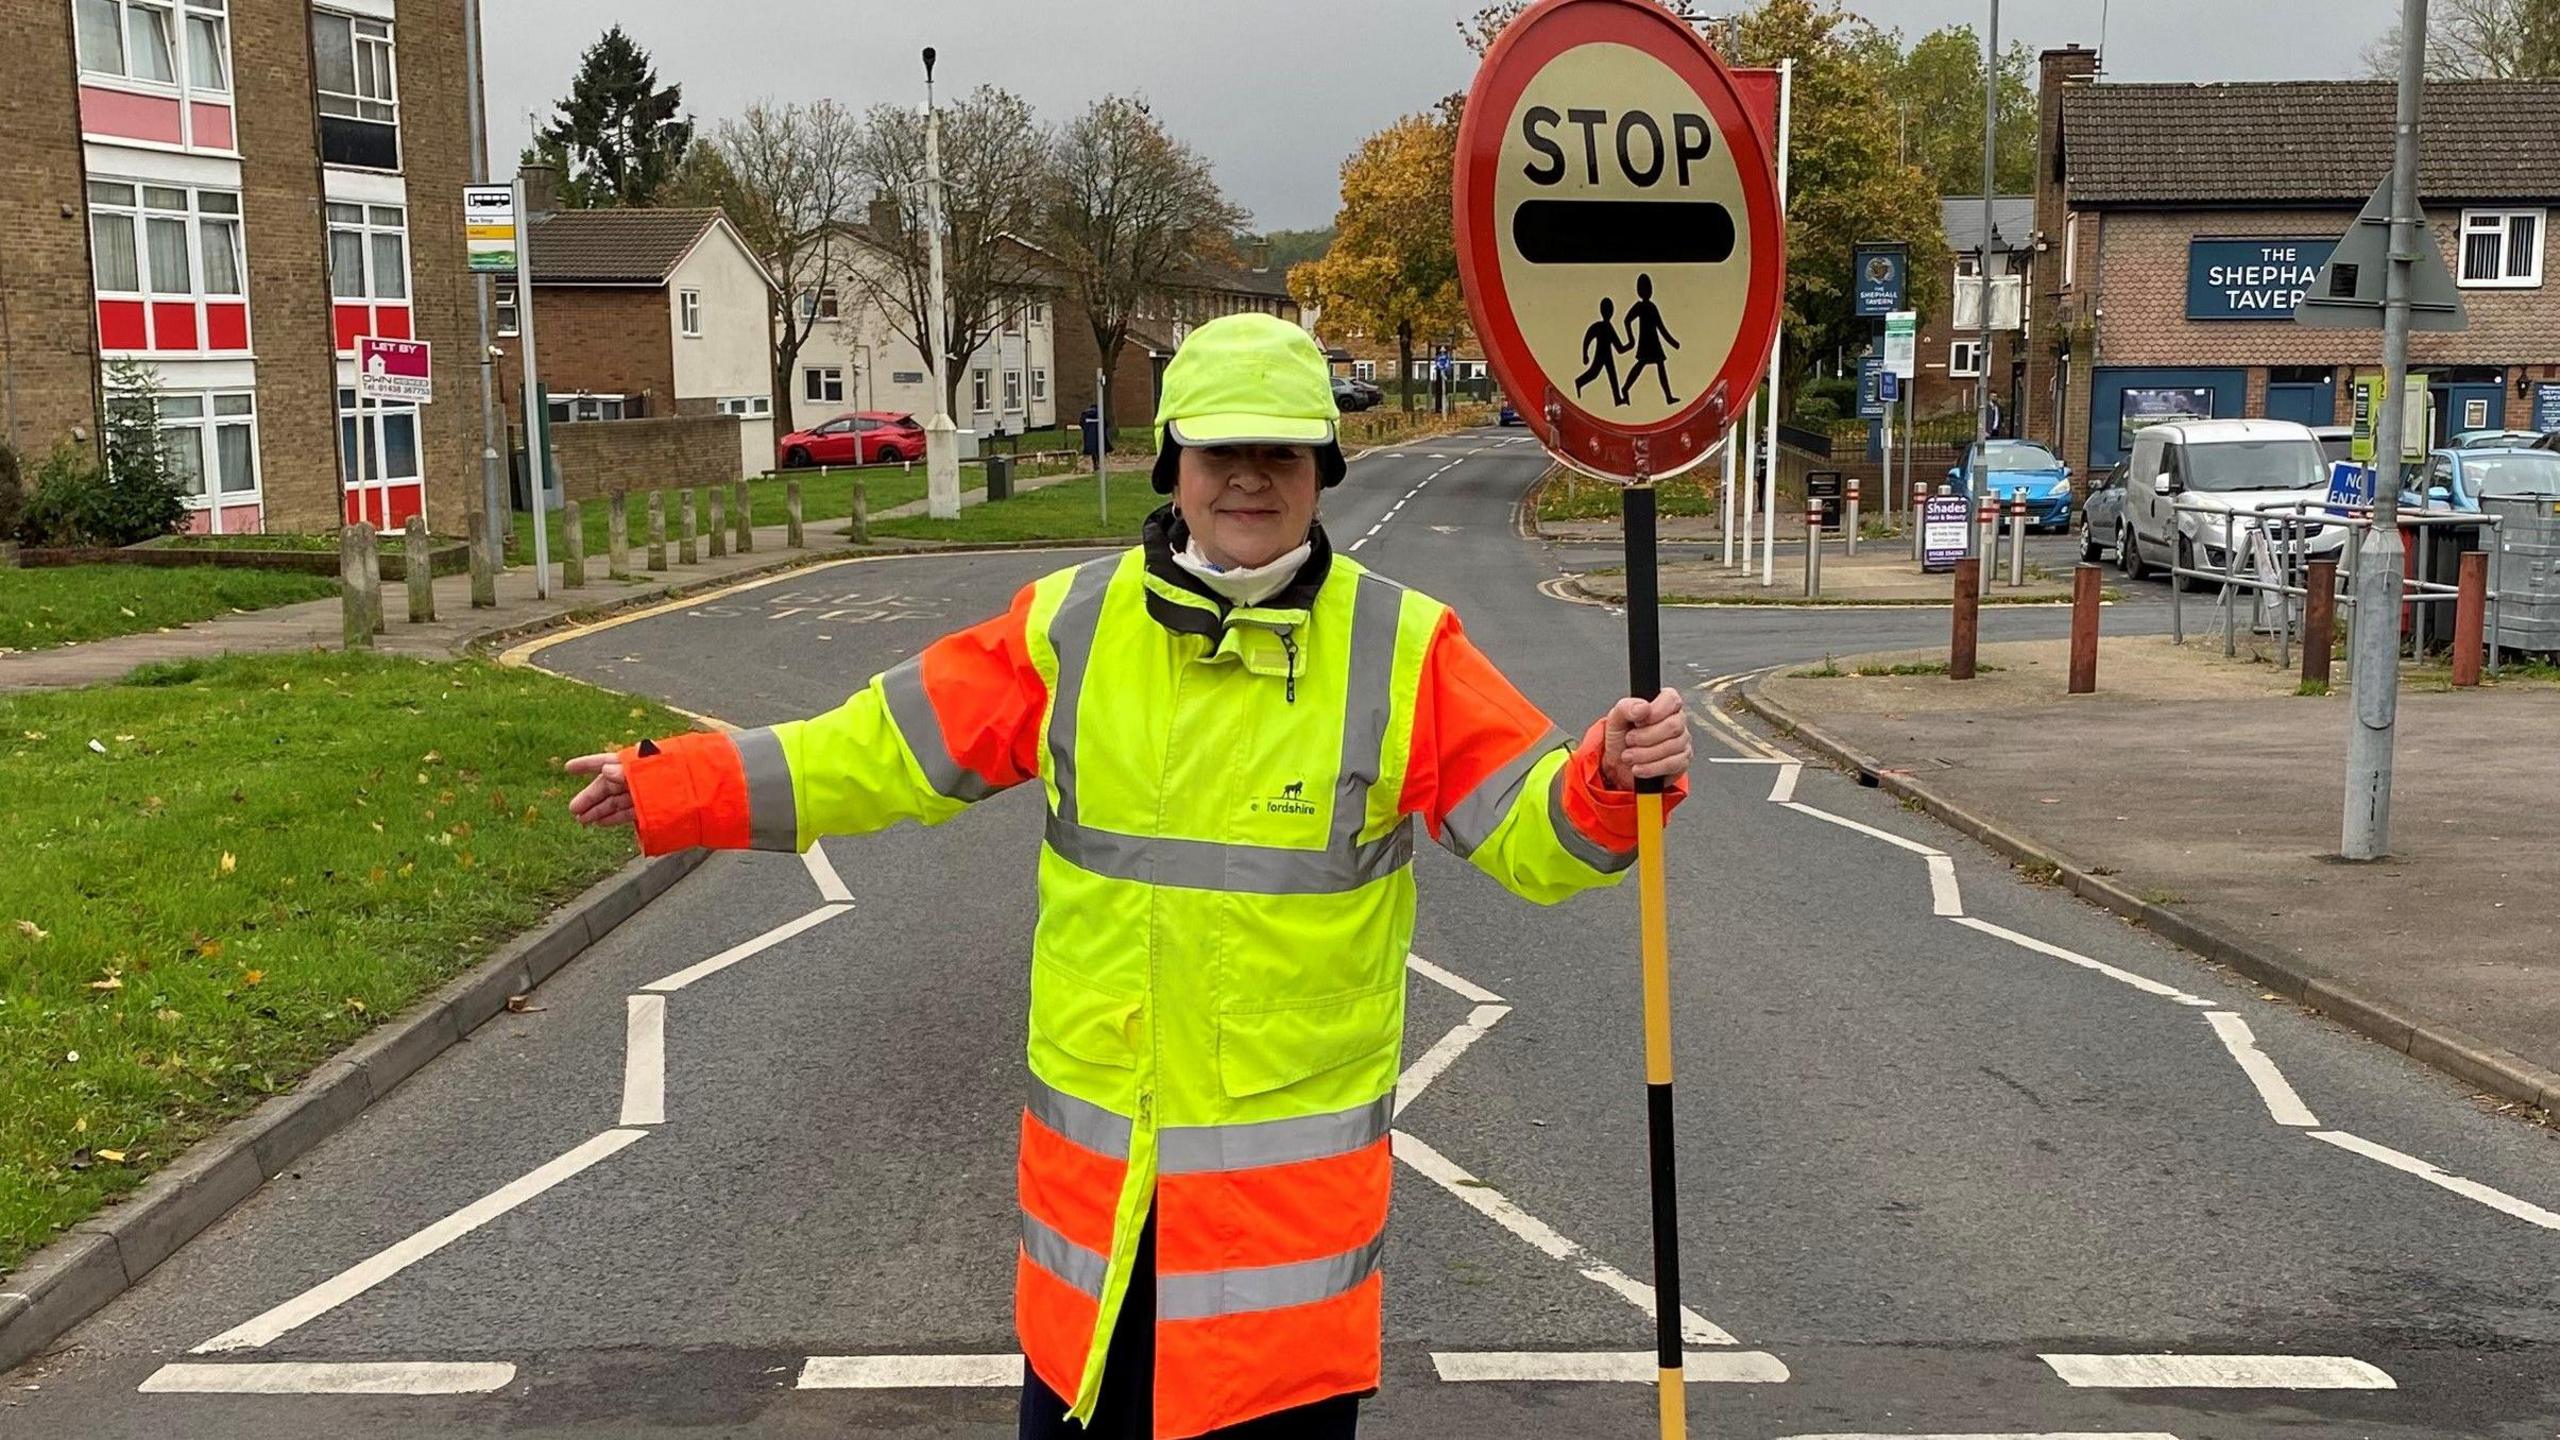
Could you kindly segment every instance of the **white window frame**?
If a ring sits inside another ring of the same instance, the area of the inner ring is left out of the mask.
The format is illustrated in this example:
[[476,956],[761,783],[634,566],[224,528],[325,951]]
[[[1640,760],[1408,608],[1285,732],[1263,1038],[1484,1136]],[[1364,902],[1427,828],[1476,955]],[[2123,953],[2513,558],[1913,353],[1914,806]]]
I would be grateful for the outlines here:
[[520,294],[516,281],[504,280],[492,284],[492,312],[493,334],[499,337],[517,337],[520,333]]
[[1374,383],[1377,375],[1377,362],[1366,360],[1354,360],[1352,364],[1352,374],[1355,379]]
[[[243,389],[163,391],[160,397],[162,412],[159,427],[164,437],[173,431],[192,432],[199,467],[184,498],[188,509],[211,512],[213,533],[221,533],[220,511],[227,506],[262,505],[259,440],[254,390]],[[249,471],[246,488],[231,488],[233,477],[221,471],[220,431],[227,429],[246,429],[249,439]],[[196,414],[173,416],[167,413],[172,404],[195,404]],[[226,402],[246,407],[233,414],[218,413]]]
[[695,288],[683,288],[678,291],[678,309],[681,334],[686,338],[703,338],[702,320],[701,291]]
[[[2497,209],[2467,209],[2462,212],[2456,239],[2456,274],[2460,289],[2538,289],[2542,283],[2543,253],[2547,245],[2548,211],[2540,208],[2517,207]],[[2472,241],[2476,238],[2496,241],[2496,275],[2475,276],[2471,272]],[[2528,218],[2532,221],[2532,244],[2526,248],[2514,245],[2513,222]],[[2515,265],[2520,252],[2529,265],[2521,274]]]
[[1029,397],[1032,404],[1036,405],[1048,403],[1050,399],[1048,370],[1044,367],[1033,367],[1029,373]]
[[1034,326],[1044,325],[1048,322],[1047,302],[1031,301],[1028,308],[1029,323]]
[[400,117],[396,30],[392,20],[318,8],[311,11],[314,28],[325,23],[347,26],[350,52],[353,58],[351,90],[330,89],[315,71],[313,79],[316,103],[322,116],[398,126]]
[[2078,243],[2079,218],[2076,213],[2067,217],[2064,238],[2062,270],[2062,285],[2067,288],[2075,284]]
[[974,368],[972,372],[973,413],[989,413],[992,382],[992,371],[985,368]]
[[[407,207],[328,201],[324,210],[326,227],[331,237],[326,254],[330,265],[332,298],[334,303],[414,304],[414,263],[406,227]],[[360,294],[338,294],[334,239],[340,233],[357,235],[363,258]],[[383,236],[397,236],[401,254],[400,295],[382,294],[382,276],[375,240]],[[397,216],[396,221],[384,217]]]
[[[184,186],[98,175],[86,183],[94,299],[140,301],[146,305],[146,327],[155,323],[148,307],[163,304],[186,304],[194,307],[197,345],[191,350],[164,353],[195,354],[210,350],[206,320],[206,302],[246,304],[247,265],[242,197],[238,191],[217,187]],[[106,286],[96,244],[100,219],[121,220],[132,228],[136,285],[130,288]],[[188,270],[188,286],[184,291],[160,289],[155,285],[152,266],[154,222],[176,222],[182,227],[184,260]],[[205,248],[208,224],[229,229],[230,269],[239,282],[237,290],[209,291]],[[152,200],[155,193],[182,196],[178,204]],[[117,198],[119,189],[131,198]]]
[[1024,413],[1024,372],[1019,368],[1008,368],[1003,372],[1002,387],[1005,414],[1015,414]]
[[841,367],[827,366],[803,367],[803,398],[810,403],[827,404],[842,404],[845,396],[843,371]]
[[[359,401],[352,386],[340,386],[337,391],[340,443],[344,448],[350,426],[362,427],[358,432],[360,442],[366,429],[370,431],[371,449],[361,447],[342,455],[339,477],[342,492],[350,487],[345,468],[351,463],[359,467],[359,484],[365,488],[423,483],[425,474],[423,418],[417,405],[373,400]],[[365,455],[387,459],[390,421],[406,416],[411,426],[412,451],[417,461],[417,471],[405,475],[360,475]]]
[[[1950,378],[1981,378],[1983,371],[1981,341],[1977,338],[1953,340],[1950,345],[1947,370]],[[1971,368],[1966,368],[1966,359],[1971,356]]]
[[716,403],[717,413],[745,418],[757,418],[769,416],[772,408],[770,396],[764,395],[720,398]]

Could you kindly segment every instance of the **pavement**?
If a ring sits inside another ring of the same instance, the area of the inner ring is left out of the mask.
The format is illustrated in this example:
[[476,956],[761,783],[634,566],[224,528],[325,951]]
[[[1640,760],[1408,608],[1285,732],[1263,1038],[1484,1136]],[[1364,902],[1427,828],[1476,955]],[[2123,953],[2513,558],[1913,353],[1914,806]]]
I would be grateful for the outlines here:
[[[1828,543],[1821,564],[1819,597],[1804,596],[1804,553],[1800,537],[1791,553],[1785,552],[1775,586],[1764,584],[1765,567],[1728,568],[1711,557],[1672,561],[1659,565],[1659,594],[1671,604],[1827,604],[1851,606],[1952,606],[1951,575],[1923,573],[1911,559],[1905,542],[1894,540],[1862,543],[1859,555],[1850,557],[1837,539]],[[2004,569],[1981,599],[1988,605],[2067,603],[2072,593],[2069,569],[2055,571],[2039,560],[2030,565],[2023,585],[2010,585]],[[1611,604],[1624,604],[1628,594],[1623,568],[1601,568],[1579,575],[1574,586],[1581,594]]]
[[[1663,665],[1696,693],[1702,764],[1667,848],[1691,1432],[1751,1440],[1922,1435],[2550,1440],[2560,1392],[2560,1139],[2480,1107],[2462,1085],[2017,871],[2003,858],[1732,716],[1722,702],[1753,672],[1942,639],[1943,611],[1669,611]],[[828,839],[812,857],[717,856],[507,1014],[418,1073],[36,1362],[0,1379],[0,1430],[36,1436],[305,1440],[342,1436],[1010,1436],[1012,1190],[1039,800],[1023,789],[936,829]],[[1365,1435],[1626,1436],[1654,1426],[1636,898],[1631,888],[1539,910],[1425,846],[1387,1281],[1385,1390],[1364,1408]],[[877,560],[798,574],[570,636],[528,660],[747,725],[816,712],[1069,556],[976,554]],[[1520,535],[1516,507],[1546,462],[1522,437],[1482,431],[1364,458],[1325,507],[1338,546],[1458,606],[1476,640],[1549,713],[1577,729],[1624,687],[1622,617],[1540,592],[1588,557]],[[2060,636],[2065,612],[2015,608],[1983,616],[1991,643]],[[2109,614],[2127,634],[2165,621],[2153,586]]]
[[[2560,950],[2553,947],[2547,878],[2560,874],[2560,772],[2520,760],[2519,739],[2560,733],[2560,685],[2526,682],[2452,692],[2437,680],[2411,685],[2399,701],[2390,861],[2350,867],[2338,861],[2342,738],[2350,727],[2351,686],[2321,698],[2297,695],[2295,672],[2247,657],[2224,659],[2216,641],[2118,636],[2101,645],[2100,694],[2067,696],[2067,645],[2045,642],[1988,646],[1981,657],[2001,670],[1962,684],[1935,677],[1814,679],[1778,672],[1758,692],[1796,719],[2078,868],[2102,867],[2119,888],[2220,931],[2309,978],[2332,980],[2399,1020],[2454,1029],[2543,1072],[2534,1085],[2560,1099]],[[1935,652],[1869,657],[1879,663],[1944,656]]]

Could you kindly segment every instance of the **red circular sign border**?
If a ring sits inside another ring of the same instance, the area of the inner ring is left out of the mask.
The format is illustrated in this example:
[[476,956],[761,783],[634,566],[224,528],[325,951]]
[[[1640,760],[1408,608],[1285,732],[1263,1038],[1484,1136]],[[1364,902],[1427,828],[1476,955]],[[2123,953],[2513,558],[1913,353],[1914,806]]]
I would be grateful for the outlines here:
[[[1776,332],[1785,271],[1784,230],[1768,144],[1725,65],[1695,32],[1648,0],[1542,0],[1505,30],[1489,51],[1468,96],[1454,159],[1453,207],[1459,266],[1471,318],[1495,376],[1531,425],[1549,430],[1550,448],[1566,463],[1603,479],[1634,481],[1638,440],[1645,441],[1647,479],[1665,479],[1695,465],[1739,415],[1728,412],[1720,426],[1708,410],[1719,387],[1735,413],[1743,407],[1765,371]],[[1649,425],[1629,429],[1592,414],[1562,395],[1537,365],[1511,311],[1500,268],[1498,219],[1492,212],[1496,173],[1514,109],[1530,81],[1566,50],[1590,43],[1629,44],[1670,66],[1702,101],[1723,142],[1737,154],[1752,245],[1752,276],[1734,349],[1717,375],[1680,412]],[[1550,402],[1558,408],[1553,426],[1544,426]]]

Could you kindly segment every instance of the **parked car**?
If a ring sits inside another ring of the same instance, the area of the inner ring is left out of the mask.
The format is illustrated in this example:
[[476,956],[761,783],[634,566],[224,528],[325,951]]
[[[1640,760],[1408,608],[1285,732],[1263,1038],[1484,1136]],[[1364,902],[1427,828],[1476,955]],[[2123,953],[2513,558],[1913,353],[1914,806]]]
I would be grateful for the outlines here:
[[[2329,491],[2328,460],[2314,432],[2300,423],[2260,418],[2165,423],[2140,430],[2126,465],[2124,511],[2119,530],[2119,564],[2128,578],[2141,579],[2168,563],[2189,570],[2222,568],[2235,542],[2232,513],[2291,503],[2303,504],[2311,515],[2323,514]],[[2304,540],[2312,555],[2333,553],[2345,546],[2347,525],[2314,523]]]
[[[2023,440],[1993,440],[1977,443],[1987,463],[1986,484],[1994,496],[2004,501],[2023,491],[2032,529],[2061,531],[2070,528],[2073,505],[2069,470],[2045,445]],[[1957,494],[1973,495],[1970,484],[1976,447],[1969,445],[1962,460],[1947,472],[1947,480]]]
[[924,429],[911,413],[866,410],[847,414],[783,436],[777,443],[777,453],[782,469],[916,461],[925,455]]
[[2352,462],[2353,430],[2352,426],[2329,425],[2312,427],[2312,433],[2318,440],[2327,459],[2333,463]]
[[2426,469],[2424,502],[2413,489],[2404,488],[2402,502],[2405,507],[2449,509],[2478,514],[2482,497],[2560,497],[2560,453],[2548,450],[2513,447],[2504,449],[2439,449],[2432,453]]
[[2464,450],[2477,449],[2514,449],[2531,447],[2543,438],[2541,432],[2526,430],[2484,429],[2456,433],[2451,439],[2451,448]]
[[1337,408],[1345,413],[1362,411],[1376,406],[1383,398],[1382,390],[1370,382],[1347,376],[1335,376],[1332,381],[1332,388]]
[[2123,524],[2126,467],[2120,464],[2098,480],[2082,503],[2078,533],[2080,559],[2095,564],[2108,551],[2116,548]]
[[1507,394],[1501,397],[1498,418],[1498,424],[1505,427],[1520,426],[1525,427],[1525,418]]

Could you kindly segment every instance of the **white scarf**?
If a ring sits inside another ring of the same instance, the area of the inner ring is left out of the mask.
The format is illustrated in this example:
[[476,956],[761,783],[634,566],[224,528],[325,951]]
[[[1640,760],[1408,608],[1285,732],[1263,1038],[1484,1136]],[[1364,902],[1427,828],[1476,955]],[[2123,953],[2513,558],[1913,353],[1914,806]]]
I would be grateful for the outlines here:
[[1185,549],[1172,555],[1176,563],[1234,606],[1251,608],[1287,588],[1312,553],[1311,543],[1304,543],[1271,563],[1254,568],[1221,568],[1204,555],[1194,537]]

